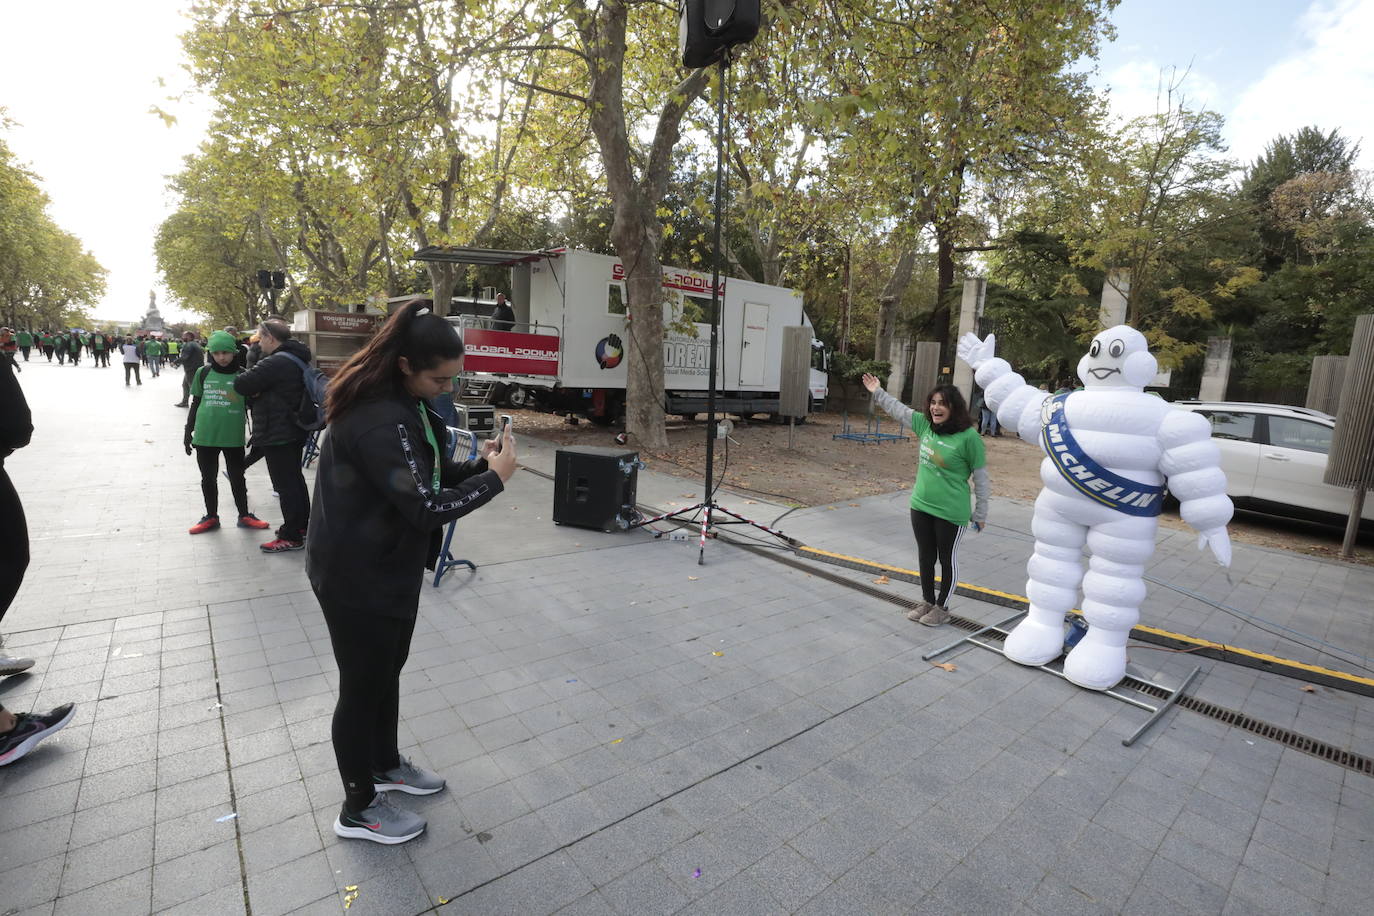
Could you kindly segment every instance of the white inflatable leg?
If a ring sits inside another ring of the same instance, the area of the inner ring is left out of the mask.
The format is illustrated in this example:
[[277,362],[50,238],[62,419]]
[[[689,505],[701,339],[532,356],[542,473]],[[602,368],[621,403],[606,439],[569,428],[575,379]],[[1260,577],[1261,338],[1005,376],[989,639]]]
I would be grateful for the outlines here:
[[1063,618],[1077,600],[1079,584],[1083,577],[1082,550],[1087,534],[1087,528],[1066,518],[1054,508],[1055,495],[1043,490],[1036,502],[1031,529],[1036,538],[1034,552],[1027,566],[1029,579],[1026,588],[1030,602],[1028,614],[1010,633],[1004,645],[1004,654],[1019,664],[1040,666],[1056,658],[1062,653],[1064,639]]
[[1131,629],[1138,621],[1140,607],[1146,595],[1143,573],[1145,564],[1154,551],[1156,519],[1129,517],[1091,528],[1087,540],[1090,552],[1089,571],[1083,580],[1084,598],[1082,609],[1089,630],[1069,654],[1063,666],[1066,679],[1087,689],[1105,690],[1117,685],[1125,675],[1127,641]]

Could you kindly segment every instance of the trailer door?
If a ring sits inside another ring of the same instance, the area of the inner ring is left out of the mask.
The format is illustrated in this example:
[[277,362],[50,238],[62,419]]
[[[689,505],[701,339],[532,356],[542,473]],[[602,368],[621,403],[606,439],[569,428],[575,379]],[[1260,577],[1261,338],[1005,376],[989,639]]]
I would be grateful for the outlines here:
[[746,301],[744,305],[739,385],[743,388],[758,388],[764,385],[767,354],[769,308],[767,304]]

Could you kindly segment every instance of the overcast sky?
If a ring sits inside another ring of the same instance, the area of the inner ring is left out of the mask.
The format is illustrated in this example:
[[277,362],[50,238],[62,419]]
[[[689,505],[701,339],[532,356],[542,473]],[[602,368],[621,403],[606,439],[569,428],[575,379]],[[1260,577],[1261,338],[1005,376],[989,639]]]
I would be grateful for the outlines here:
[[[109,272],[108,294],[94,312],[105,320],[136,320],[146,312],[150,290],[156,290],[165,319],[196,319],[169,302],[157,279],[152,244],[156,229],[171,208],[164,181],[196,147],[208,119],[203,103],[168,101],[186,87],[178,37],[187,24],[180,12],[187,0],[140,0],[136,8],[103,0],[68,0],[60,4],[4,3],[5,51],[0,57],[0,104],[19,125],[5,136],[16,155],[42,177],[55,221],[84,242]],[[1154,112],[1160,69],[1190,70],[1182,89],[1194,106],[1206,106],[1225,115],[1232,157],[1252,161],[1273,137],[1312,123],[1366,141],[1362,166],[1374,166],[1374,0],[1124,0],[1113,15],[1119,38],[1101,54],[1099,84],[1111,88],[1113,110],[1124,117]],[[156,104],[180,118],[171,128],[149,110]]]

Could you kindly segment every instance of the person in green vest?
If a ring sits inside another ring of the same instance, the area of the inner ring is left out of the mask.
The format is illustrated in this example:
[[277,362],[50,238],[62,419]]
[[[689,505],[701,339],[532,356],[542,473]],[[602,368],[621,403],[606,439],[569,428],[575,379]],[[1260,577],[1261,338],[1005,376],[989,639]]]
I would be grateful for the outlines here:
[[46,330],[41,330],[39,336],[39,345],[48,362],[52,361],[54,349],[54,339],[52,334]]
[[191,385],[192,400],[184,433],[184,445],[187,455],[195,453],[201,476],[201,488],[207,514],[188,531],[193,535],[219,529],[218,498],[219,455],[223,454],[226,471],[238,516],[237,527],[262,530],[271,526],[249,511],[245,476],[246,414],[244,397],[234,390],[233,381],[240,370],[234,365],[238,347],[231,335],[221,331],[212,334],[208,346],[212,360],[196,372]]
[[22,355],[25,362],[29,361],[30,351],[33,345],[34,338],[31,332],[21,328],[16,335],[18,348]]
[[151,377],[158,377],[160,373],[161,355],[163,351],[163,344],[158,340],[150,336],[145,345],[145,352],[146,360],[150,373]]
[[91,335],[90,344],[94,365],[95,367],[108,366],[108,357],[105,337],[101,333],[97,332]]
[[64,365],[66,360],[68,344],[68,338],[66,334],[58,333],[55,338],[55,348],[58,359],[59,365]]

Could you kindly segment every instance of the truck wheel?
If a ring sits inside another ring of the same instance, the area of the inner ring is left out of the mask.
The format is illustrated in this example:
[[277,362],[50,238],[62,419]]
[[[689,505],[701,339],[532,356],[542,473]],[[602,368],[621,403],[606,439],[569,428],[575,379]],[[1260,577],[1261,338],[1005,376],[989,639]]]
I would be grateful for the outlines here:
[[505,393],[505,401],[511,408],[521,409],[529,405],[530,399],[529,392],[519,385],[511,384]]

